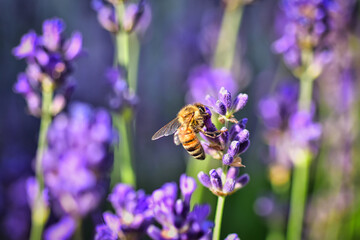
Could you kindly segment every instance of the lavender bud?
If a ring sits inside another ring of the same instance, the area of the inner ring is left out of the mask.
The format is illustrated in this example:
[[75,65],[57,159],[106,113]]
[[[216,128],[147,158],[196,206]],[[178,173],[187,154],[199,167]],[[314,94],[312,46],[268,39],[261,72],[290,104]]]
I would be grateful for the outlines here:
[[30,31],[30,32],[26,34],[22,37],[19,45],[12,50],[13,55],[17,58],[19,59],[26,58],[31,58],[35,56],[35,52],[37,41],[37,36],[35,32],[34,31]]
[[32,89],[27,76],[25,73],[20,73],[17,77],[17,81],[14,86],[14,90],[17,94],[18,93],[25,95],[33,91],[32,90]]
[[153,225],[152,225],[147,228],[147,233],[151,239],[156,240],[161,240],[164,238],[161,235],[161,230],[157,227]]
[[225,193],[230,193],[234,191],[235,187],[235,183],[236,183],[234,179],[227,179],[225,183],[222,191]]
[[77,32],[75,32],[70,39],[65,42],[64,47],[64,55],[66,60],[72,60],[77,57],[80,53],[82,48],[82,37],[81,33]]
[[230,109],[232,104],[231,93],[223,87],[222,87],[219,92],[218,96],[220,101],[226,106],[226,109]]
[[246,141],[240,144],[239,150],[239,154],[241,154],[247,150],[250,145],[250,140],[246,140]]
[[217,100],[215,106],[216,112],[217,112],[221,115],[226,115],[226,106],[219,100]]
[[231,165],[231,163],[232,163],[234,159],[230,154],[226,153],[223,157],[222,161],[223,163],[223,164],[227,165]]
[[219,176],[219,175],[215,169],[211,169],[213,170],[210,170],[209,174],[210,176],[210,180],[213,188],[217,190],[217,191],[221,191],[222,189],[222,183],[221,176]]
[[202,171],[198,173],[198,178],[199,180],[202,184],[203,185],[207,188],[210,188],[211,186],[211,184],[210,177]]
[[233,111],[236,112],[242,109],[246,104],[248,100],[248,95],[246,94],[240,93],[235,99],[233,103]]
[[44,234],[44,240],[61,239],[70,239],[73,235],[75,231],[76,227],[76,224],[74,220],[70,217],[66,216],[67,217],[64,217],[57,223],[48,227]]
[[240,142],[238,141],[232,141],[230,145],[228,150],[228,154],[232,157],[234,157],[239,154]]
[[249,175],[248,174],[244,174],[238,178],[236,182],[239,184],[240,184],[241,187],[243,187],[248,184],[248,183],[250,179]]
[[239,172],[239,169],[234,167],[230,167],[228,170],[227,174],[226,179],[236,179],[237,176]]
[[190,203],[190,199],[193,192],[195,191],[196,187],[196,183],[195,179],[194,179],[190,177],[186,176],[186,174],[182,174],[180,178],[180,187],[182,194],[183,194],[185,203],[189,204]]

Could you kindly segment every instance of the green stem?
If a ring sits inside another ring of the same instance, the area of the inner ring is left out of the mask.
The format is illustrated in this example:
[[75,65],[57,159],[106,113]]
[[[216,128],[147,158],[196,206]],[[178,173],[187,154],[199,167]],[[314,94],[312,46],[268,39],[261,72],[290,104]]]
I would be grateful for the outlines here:
[[[111,176],[111,187],[113,187],[116,183],[121,182],[129,184],[135,187],[136,185],[136,176],[132,165],[133,155],[133,126],[132,122],[133,118],[133,114],[131,109],[125,109],[119,114],[117,113],[113,115],[113,123],[118,132],[120,137],[119,141],[119,145],[114,147],[114,167]],[[134,91],[136,90],[138,59],[139,50],[138,41],[134,42],[132,51],[135,52],[135,58],[130,57],[130,37],[128,33],[124,31],[121,31],[116,34],[116,56],[114,60],[114,66],[118,64],[125,69],[125,78],[129,86],[129,89]],[[119,20],[119,24],[121,25],[121,21],[125,12],[125,6],[123,1],[119,1],[116,7],[117,16]]]
[[311,153],[304,153],[299,157],[297,164],[296,162],[293,173],[293,178],[291,192],[290,210],[290,214],[288,222],[287,237],[288,240],[300,240],[301,238],[302,229],[304,212],[309,178],[309,169],[311,157]]
[[[113,185],[119,180],[119,176],[121,178],[121,182],[129,184],[135,187],[136,185],[136,179],[132,163],[133,150],[132,145],[132,133],[131,135],[132,124],[131,109],[120,114],[114,114],[114,117],[113,117],[115,125],[120,135],[119,144],[115,149],[115,157],[119,159],[115,159],[113,174],[117,176],[112,179]],[[121,161],[115,161],[120,160]]]
[[223,68],[229,70],[232,68],[235,52],[237,41],[238,32],[241,24],[243,12],[243,6],[240,4],[238,7],[234,8],[232,6],[228,5],[225,10],[220,31],[216,49],[214,55],[213,66],[217,68]]
[[133,90],[135,93],[137,90],[137,82],[138,66],[139,62],[140,46],[139,40],[137,36],[138,35],[133,34],[129,36],[130,43],[130,47],[129,49],[131,56],[129,64],[128,75],[129,88]]
[[220,238],[221,231],[221,227],[223,211],[225,203],[225,197],[223,197],[219,196],[218,198],[216,210],[215,219],[215,225],[213,233],[213,240],[219,240]]
[[82,220],[80,217],[78,220],[77,218],[77,223],[76,230],[74,236],[74,240],[81,240],[83,239],[82,228]]
[[53,96],[53,85],[50,79],[45,78],[42,84],[42,111],[40,127],[39,133],[38,146],[36,154],[36,178],[39,185],[39,190],[37,194],[36,198],[32,207],[32,223],[30,237],[31,240],[37,240],[42,238],[42,234],[44,226],[47,220],[49,214],[49,210],[44,201],[42,195],[44,188],[44,184],[42,164],[43,157],[47,144],[46,138],[48,130],[52,120],[51,107]]
[[[117,59],[119,64],[123,66],[126,70],[128,70],[129,60],[129,36],[127,32],[123,31],[119,31],[116,36],[117,52]],[[116,5],[116,10],[117,16],[119,20],[119,24],[121,25],[121,21],[125,13],[125,6],[123,1],[119,1],[119,4]]]

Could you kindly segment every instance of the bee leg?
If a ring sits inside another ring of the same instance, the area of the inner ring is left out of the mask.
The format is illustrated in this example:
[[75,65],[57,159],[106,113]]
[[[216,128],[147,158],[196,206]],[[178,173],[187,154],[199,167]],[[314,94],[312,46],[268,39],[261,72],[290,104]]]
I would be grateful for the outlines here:
[[178,134],[178,132],[175,132],[174,137],[174,142],[176,145],[180,145],[181,144]]
[[228,131],[226,130],[218,130],[213,132],[209,132],[202,129],[199,129],[199,131],[203,133],[206,136],[211,138],[215,138],[219,136],[224,132]]

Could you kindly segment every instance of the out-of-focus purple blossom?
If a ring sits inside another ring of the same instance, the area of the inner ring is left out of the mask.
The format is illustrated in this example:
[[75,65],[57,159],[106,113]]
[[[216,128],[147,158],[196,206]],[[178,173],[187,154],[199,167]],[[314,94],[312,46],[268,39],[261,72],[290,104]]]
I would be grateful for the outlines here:
[[146,0],[140,0],[138,4],[130,3],[126,6],[125,13],[122,20],[123,29],[127,32],[129,32],[136,31],[136,32],[141,34],[145,33],[151,22],[152,17],[151,12],[150,6],[144,1]]
[[309,114],[298,110],[297,103],[298,93],[298,89],[296,85],[283,85],[279,89],[273,96],[262,99],[259,104],[260,113],[267,129],[265,134],[265,138],[270,148],[270,153],[272,159],[279,163],[288,167],[291,167],[300,151],[309,150],[313,152],[317,152],[317,147],[316,142],[321,138],[321,124],[313,122],[313,109]]
[[93,9],[97,12],[97,17],[100,24],[104,29],[112,33],[115,33],[119,31],[119,27],[118,18],[114,6],[109,4],[105,4],[102,0],[92,0],[92,5]]
[[234,167],[230,167],[223,182],[222,177],[223,172],[221,168],[215,169],[210,170],[209,175],[205,174],[203,171],[199,172],[198,177],[199,181],[214,194],[217,196],[227,196],[232,194],[238,190],[243,187],[248,183],[250,179],[248,174],[244,174],[238,177],[239,169]]
[[230,234],[223,240],[240,240],[240,239],[237,234],[233,233],[231,234]]
[[[67,92],[68,85],[68,77],[72,71],[72,61],[80,55],[82,50],[82,35],[76,31],[69,39],[65,39],[62,34],[65,28],[65,24],[61,19],[53,18],[54,19],[45,20],[43,24],[43,35],[37,35],[33,30],[23,36],[19,45],[13,49],[14,56],[19,59],[25,59],[28,65],[24,73],[20,73],[14,87],[14,91],[23,95],[27,102],[29,112],[33,115],[38,116],[41,114],[41,96],[40,92],[45,88],[49,88],[53,90],[62,88],[63,92]],[[61,111],[65,105],[64,103],[59,109],[59,104],[53,108],[57,110],[54,115]]]
[[55,224],[52,225],[45,230],[44,235],[44,239],[47,240],[62,239],[60,240],[70,239],[74,233],[76,228],[76,223],[74,219],[72,217],[68,216],[64,216],[64,217],[60,219],[60,221]]
[[108,79],[112,87],[113,91],[112,95],[109,102],[111,108],[117,111],[120,111],[127,107],[134,108],[138,102],[138,98],[135,94],[128,86],[126,81],[122,76],[119,69],[117,68],[112,68],[107,71],[106,76]]
[[233,114],[244,108],[246,104],[248,99],[248,95],[246,94],[241,93],[237,95],[237,96],[233,101],[230,91],[223,87],[221,87],[218,93],[218,99],[210,95],[206,95],[206,99],[210,107],[211,107],[219,114],[226,117],[224,120],[228,119],[231,120],[233,119]]
[[43,165],[45,185],[49,190],[50,195],[62,211],[74,217],[81,217],[86,215],[97,207],[105,195],[108,182],[108,177],[112,162],[109,151],[110,144],[112,140],[111,116],[104,110],[94,110],[88,105],[78,103],[71,106],[68,115],[62,114],[57,116],[50,127],[47,138],[48,140],[48,146],[44,154]]
[[259,110],[264,123],[266,127],[271,128],[278,129],[282,129],[287,127],[287,123],[291,115],[297,111],[297,102],[299,93],[298,92],[298,85],[294,84],[285,84],[280,86],[277,90],[272,96],[266,97],[260,100],[259,105]]
[[233,78],[230,73],[225,70],[221,69],[213,69],[207,66],[200,66],[194,69],[193,69],[188,78],[189,90],[187,97],[188,102],[204,102],[207,95],[216,96],[222,87],[223,87],[229,91],[230,93],[235,94],[237,90],[237,83]]
[[195,205],[192,211],[190,211],[190,202],[191,196],[197,186],[194,179],[183,174],[180,179],[180,190],[185,200],[177,199],[178,190],[176,183],[167,183],[162,186],[162,188],[155,190],[152,195],[151,208],[152,208],[155,220],[161,225],[161,229],[154,225],[152,225],[148,228],[147,232],[150,237],[155,240],[174,239],[211,239],[212,234],[211,229],[214,224],[206,219],[210,212],[210,207],[207,205]]
[[105,224],[97,226],[95,239],[99,240],[112,239],[138,239],[141,235],[145,233],[148,226],[152,223],[153,217],[152,211],[149,207],[150,202],[150,198],[145,194],[143,190],[139,190],[136,192],[131,186],[124,184],[117,184],[113,191],[109,196],[109,200],[117,213],[114,214],[107,212],[103,214]]
[[262,196],[257,199],[254,204],[254,211],[260,216],[269,216],[274,210],[275,206],[274,199],[270,198],[271,197]]
[[329,0],[284,0],[281,6],[285,15],[278,21],[283,31],[283,36],[273,44],[273,48],[276,53],[280,53],[284,55],[285,62],[291,67],[294,68],[302,66],[304,59],[302,59],[302,50],[311,51],[320,55],[327,51],[329,51],[331,47],[327,38],[330,36],[332,31],[334,31],[333,23],[331,21],[332,15],[339,9],[335,1]]
[[121,16],[121,21],[119,24],[119,17],[116,10],[116,5],[119,3],[109,1],[97,0],[92,0],[92,6],[95,11],[97,11],[98,16],[98,20],[101,26],[108,31],[112,33],[116,33],[120,31],[124,31],[129,33],[134,31],[140,34],[144,33],[150,24],[152,16],[150,7],[144,0],[140,0],[138,4],[132,3],[125,3],[125,13]]

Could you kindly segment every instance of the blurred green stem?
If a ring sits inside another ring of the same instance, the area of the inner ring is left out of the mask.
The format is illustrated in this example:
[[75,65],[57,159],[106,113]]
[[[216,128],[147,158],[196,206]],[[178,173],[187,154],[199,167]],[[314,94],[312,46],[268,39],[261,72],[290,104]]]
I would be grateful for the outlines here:
[[48,129],[51,123],[52,119],[51,108],[53,96],[54,87],[52,81],[48,78],[44,78],[42,85],[42,108],[40,128],[39,133],[38,146],[36,154],[36,170],[35,168],[37,182],[39,185],[39,190],[33,204],[32,209],[32,223],[30,237],[31,240],[38,240],[42,239],[42,235],[43,229],[48,217],[49,210],[44,201],[42,195],[44,188],[44,184],[42,164],[43,157],[47,144],[46,140]]
[[[118,113],[113,114],[113,123],[119,134],[119,143],[114,150],[114,167],[111,176],[111,186],[113,187],[116,183],[121,182],[129,184],[135,187],[136,185],[136,177],[133,166],[133,123],[132,125],[133,115],[132,110],[125,108],[120,114]],[[136,54],[136,59],[130,58],[130,37],[128,33],[122,30],[116,34],[116,57],[114,61],[116,61],[115,66],[120,65],[125,71],[124,75],[130,90],[135,91],[136,86],[137,74],[138,48],[139,48],[137,40],[134,44],[134,50]],[[123,1],[120,1],[116,6],[117,17],[118,17],[120,26],[122,25],[121,21],[125,12],[125,6]]]
[[83,239],[82,228],[82,219],[80,218],[76,220],[77,224],[74,236],[74,240],[81,240]]
[[231,70],[233,63],[237,41],[238,32],[241,24],[243,12],[243,6],[240,4],[239,6],[235,7],[228,4],[226,7],[222,21],[221,27],[216,48],[214,56],[213,65],[216,68],[223,68],[227,70]]
[[290,210],[290,214],[288,222],[287,237],[288,240],[300,240],[302,231],[303,220],[306,198],[308,187],[309,174],[309,170],[311,155],[309,152],[304,152],[299,158],[294,167],[292,184],[291,193]]
[[[294,164],[291,192],[290,209],[287,232],[287,240],[300,240],[302,235],[303,221],[308,188],[310,165],[312,158],[311,152],[307,149],[302,149],[297,154]],[[304,64],[304,70],[300,76],[300,90],[298,104],[299,110],[309,113],[311,108],[314,75],[312,75],[310,69],[312,65],[313,56],[311,51],[304,50],[302,54],[303,66]]]

